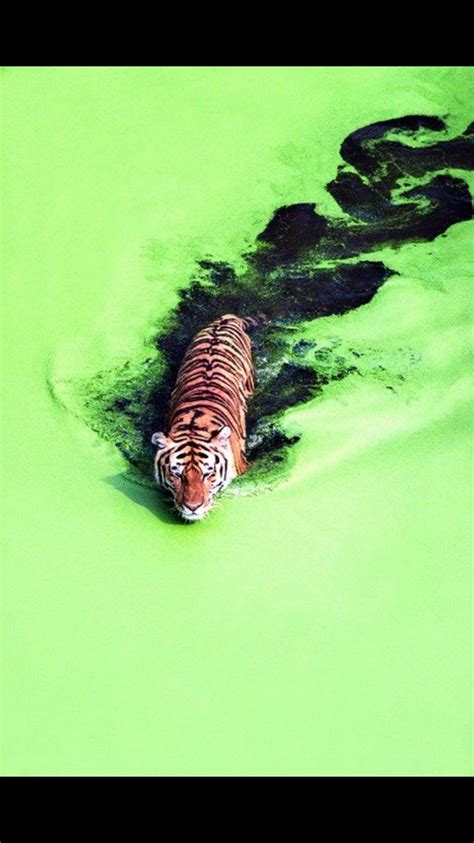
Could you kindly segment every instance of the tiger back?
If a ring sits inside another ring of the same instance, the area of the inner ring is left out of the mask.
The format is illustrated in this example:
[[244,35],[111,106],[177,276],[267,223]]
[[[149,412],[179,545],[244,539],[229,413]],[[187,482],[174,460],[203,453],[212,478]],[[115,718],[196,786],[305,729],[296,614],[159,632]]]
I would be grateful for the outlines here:
[[152,441],[157,447],[155,459],[155,476],[158,484],[171,491],[177,510],[186,521],[202,520],[211,507],[215,494],[225,488],[235,476],[243,474],[248,465],[245,453],[247,400],[255,387],[251,345],[246,329],[266,319],[263,315],[253,318],[243,318],[226,313],[197,333],[186,350],[171,397],[166,423],[167,433],[153,433]]

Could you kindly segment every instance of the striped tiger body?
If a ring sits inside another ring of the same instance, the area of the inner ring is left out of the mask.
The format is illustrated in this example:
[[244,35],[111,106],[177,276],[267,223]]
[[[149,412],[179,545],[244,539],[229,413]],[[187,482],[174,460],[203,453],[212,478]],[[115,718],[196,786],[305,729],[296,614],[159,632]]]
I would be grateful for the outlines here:
[[264,320],[264,316],[244,319],[229,313],[217,319],[198,333],[187,348],[172,394],[166,424],[168,433],[153,433],[152,441],[157,447],[155,459],[155,475],[157,483],[171,492],[178,512],[187,521],[201,520],[211,508],[215,494],[225,488],[234,477],[243,473],[248,465],[245,454],[247,399],[254,390],[254,371],[250,342],[246,329]]

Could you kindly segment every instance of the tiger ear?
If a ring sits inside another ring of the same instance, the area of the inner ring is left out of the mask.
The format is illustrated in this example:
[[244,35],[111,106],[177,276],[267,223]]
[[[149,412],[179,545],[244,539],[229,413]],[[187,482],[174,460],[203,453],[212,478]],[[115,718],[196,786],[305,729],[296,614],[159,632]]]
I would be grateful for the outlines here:
[[170,444],[170,440],[164,433],[160,432],[154,432],[151,438],[151,442],[159,449],[162,449],[166,447]]
[[220,430],[216,436],[216,442],[221,446],[225,445],[228,441],[230,437],[232,432],[229,426],[223,426]]

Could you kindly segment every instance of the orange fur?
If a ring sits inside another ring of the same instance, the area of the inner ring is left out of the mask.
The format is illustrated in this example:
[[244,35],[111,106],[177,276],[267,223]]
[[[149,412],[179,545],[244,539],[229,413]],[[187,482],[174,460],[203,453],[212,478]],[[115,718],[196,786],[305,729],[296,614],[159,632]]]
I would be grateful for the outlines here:
[[[199,436],[207,432],[209,441],[224,424],[231,429],[230,444],[237,473],[242,474],[248,466],[245,454],[247,399],[254,390],[255,383],[250,341],[245,329],[245,320],[232,314],[225,314],[195,335],[187,350],[178,374],[168,413],[168,436],[175,441],[179,441],[181,432],[186,430]],[[196,410],[203,415],[196,417]]]

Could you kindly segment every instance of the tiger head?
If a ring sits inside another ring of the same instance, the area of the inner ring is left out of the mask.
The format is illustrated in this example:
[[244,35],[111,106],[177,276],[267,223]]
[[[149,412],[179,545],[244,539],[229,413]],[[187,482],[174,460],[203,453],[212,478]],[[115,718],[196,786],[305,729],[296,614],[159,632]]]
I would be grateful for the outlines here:
[[231,429],[224,425],[208,443],[190,436],[184,440],[174,441],[171,437],[160,432],[152,434],[152,442],[157,448],[155,459],[155,475],[157,483],[171,492],[176,508],[183,519],[189,522],[202,520],[211,508],[215,494],[225,488],[236,475],[230,444]]

